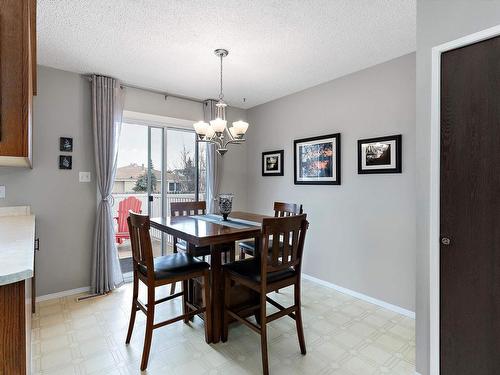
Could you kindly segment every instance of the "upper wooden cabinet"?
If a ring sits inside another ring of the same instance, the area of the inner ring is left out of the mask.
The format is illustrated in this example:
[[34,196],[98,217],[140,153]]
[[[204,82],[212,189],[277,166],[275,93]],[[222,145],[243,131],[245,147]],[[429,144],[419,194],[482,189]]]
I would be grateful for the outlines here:
[[30,39],[31,63],[32,71],[31,69],[32,77],[32,83],[33,95],[37,95],[37,53],[36,20],[37,4],[37,0],[30,0]]
[[36,92],[36,0],[0,0],[0,166],[14,166],[31,167],[32,163],[32,97]]

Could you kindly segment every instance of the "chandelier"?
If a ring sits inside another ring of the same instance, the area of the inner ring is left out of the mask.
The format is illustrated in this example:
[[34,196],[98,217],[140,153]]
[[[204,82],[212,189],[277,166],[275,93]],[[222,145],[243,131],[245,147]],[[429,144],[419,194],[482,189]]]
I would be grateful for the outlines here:
[[243,121],[236,121],[232,123],[232,127],[227,128],[226,113],[226,109],[227,105],[224,101],[223,86],[223,58],[228,55],[228,51],[224,49],[217,49],[213,52],[220,58],[220,91],[217,104],[216,102],[216,118],[208,123],[200,121],[193,124],[197,137],[197,142],[205,142],[214,144],[217,152],[222,156],[227,152],[227,146],[230,144],[240,144],[245,141],[244,136],[248,128],[249,124]]

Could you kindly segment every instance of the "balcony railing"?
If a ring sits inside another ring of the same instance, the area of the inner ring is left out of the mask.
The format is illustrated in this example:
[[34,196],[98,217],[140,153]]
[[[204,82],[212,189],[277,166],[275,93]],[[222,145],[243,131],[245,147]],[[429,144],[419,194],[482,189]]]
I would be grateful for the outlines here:
[[[113,217],[116,217],[119,205],[121,201],[131,196],[135,197],[141,201],[141,210],[143,214],[148,214],[148,197],[146,193],[112,193],[113,199],[114,199],[112,209]],[[173,202],[184,202],[195,201],[195,193],[168,193],[165,195],[166,203],[166,209],[165,216],[170,216],[170,204]],[[151,210],[149,213],[149,217],[158,217],[162,216],[162,203],[161,194],[152,194],[153,200],[151,203]],[[151,237],[154,239],[161,240],[161,232],[155,229],[151,229]],[[172,244],[172,237],[168,234],[167,239],[168,244]],[[200,200],[204,200],[204,194],[200,194]]]

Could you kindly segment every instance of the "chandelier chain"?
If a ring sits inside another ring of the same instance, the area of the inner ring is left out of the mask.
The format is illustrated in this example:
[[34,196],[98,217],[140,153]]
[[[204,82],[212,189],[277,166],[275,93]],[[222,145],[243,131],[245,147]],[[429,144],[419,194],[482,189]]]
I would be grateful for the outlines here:
[[220,58],[220,91],[219,98],[221,101],[224,97],[223,90],[223,56],[221,53]]
[[225,113],[227,105],[224,101],[223,84],[223,58],[228,55],[228,50],[220,48],[214,51],[215,55],[220,58],[220,83],[219,102],[216,103],[216,118],[208,122],[200,121],[193,124],[196,132],[196,141],[214,144],[217,152],[221,157],[228,151],[227,146],[231,144],[240,144],[246,141],[245,140],[244,136],[248,128],[248,123],[240,120],[234,122],[232,127],[228,129]]

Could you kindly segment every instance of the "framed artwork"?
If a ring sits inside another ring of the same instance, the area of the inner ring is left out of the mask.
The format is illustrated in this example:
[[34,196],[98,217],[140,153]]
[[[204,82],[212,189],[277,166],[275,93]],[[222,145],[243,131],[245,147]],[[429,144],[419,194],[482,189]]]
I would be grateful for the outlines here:
[[278,150],[276,151],[262,152],[262,176],[283,176],[284,174],[283,164],[284,158],[284,150]]
[[402,150],[401,145],[402,135],[383,136],[382,137],[358,140],[358,174],[402,173]]
[[73,138],[65,137],[60,137],[60,151],[67,152],[72,152],[73,150]]
[[297,185],[340,185],[341,181],[341,154],[340,133],[302,139],[294,140],[294,183]]
[[63,169],[70,170],[72,169],[72,156],[68,155],[60,155],[59,158],[59,169]]

